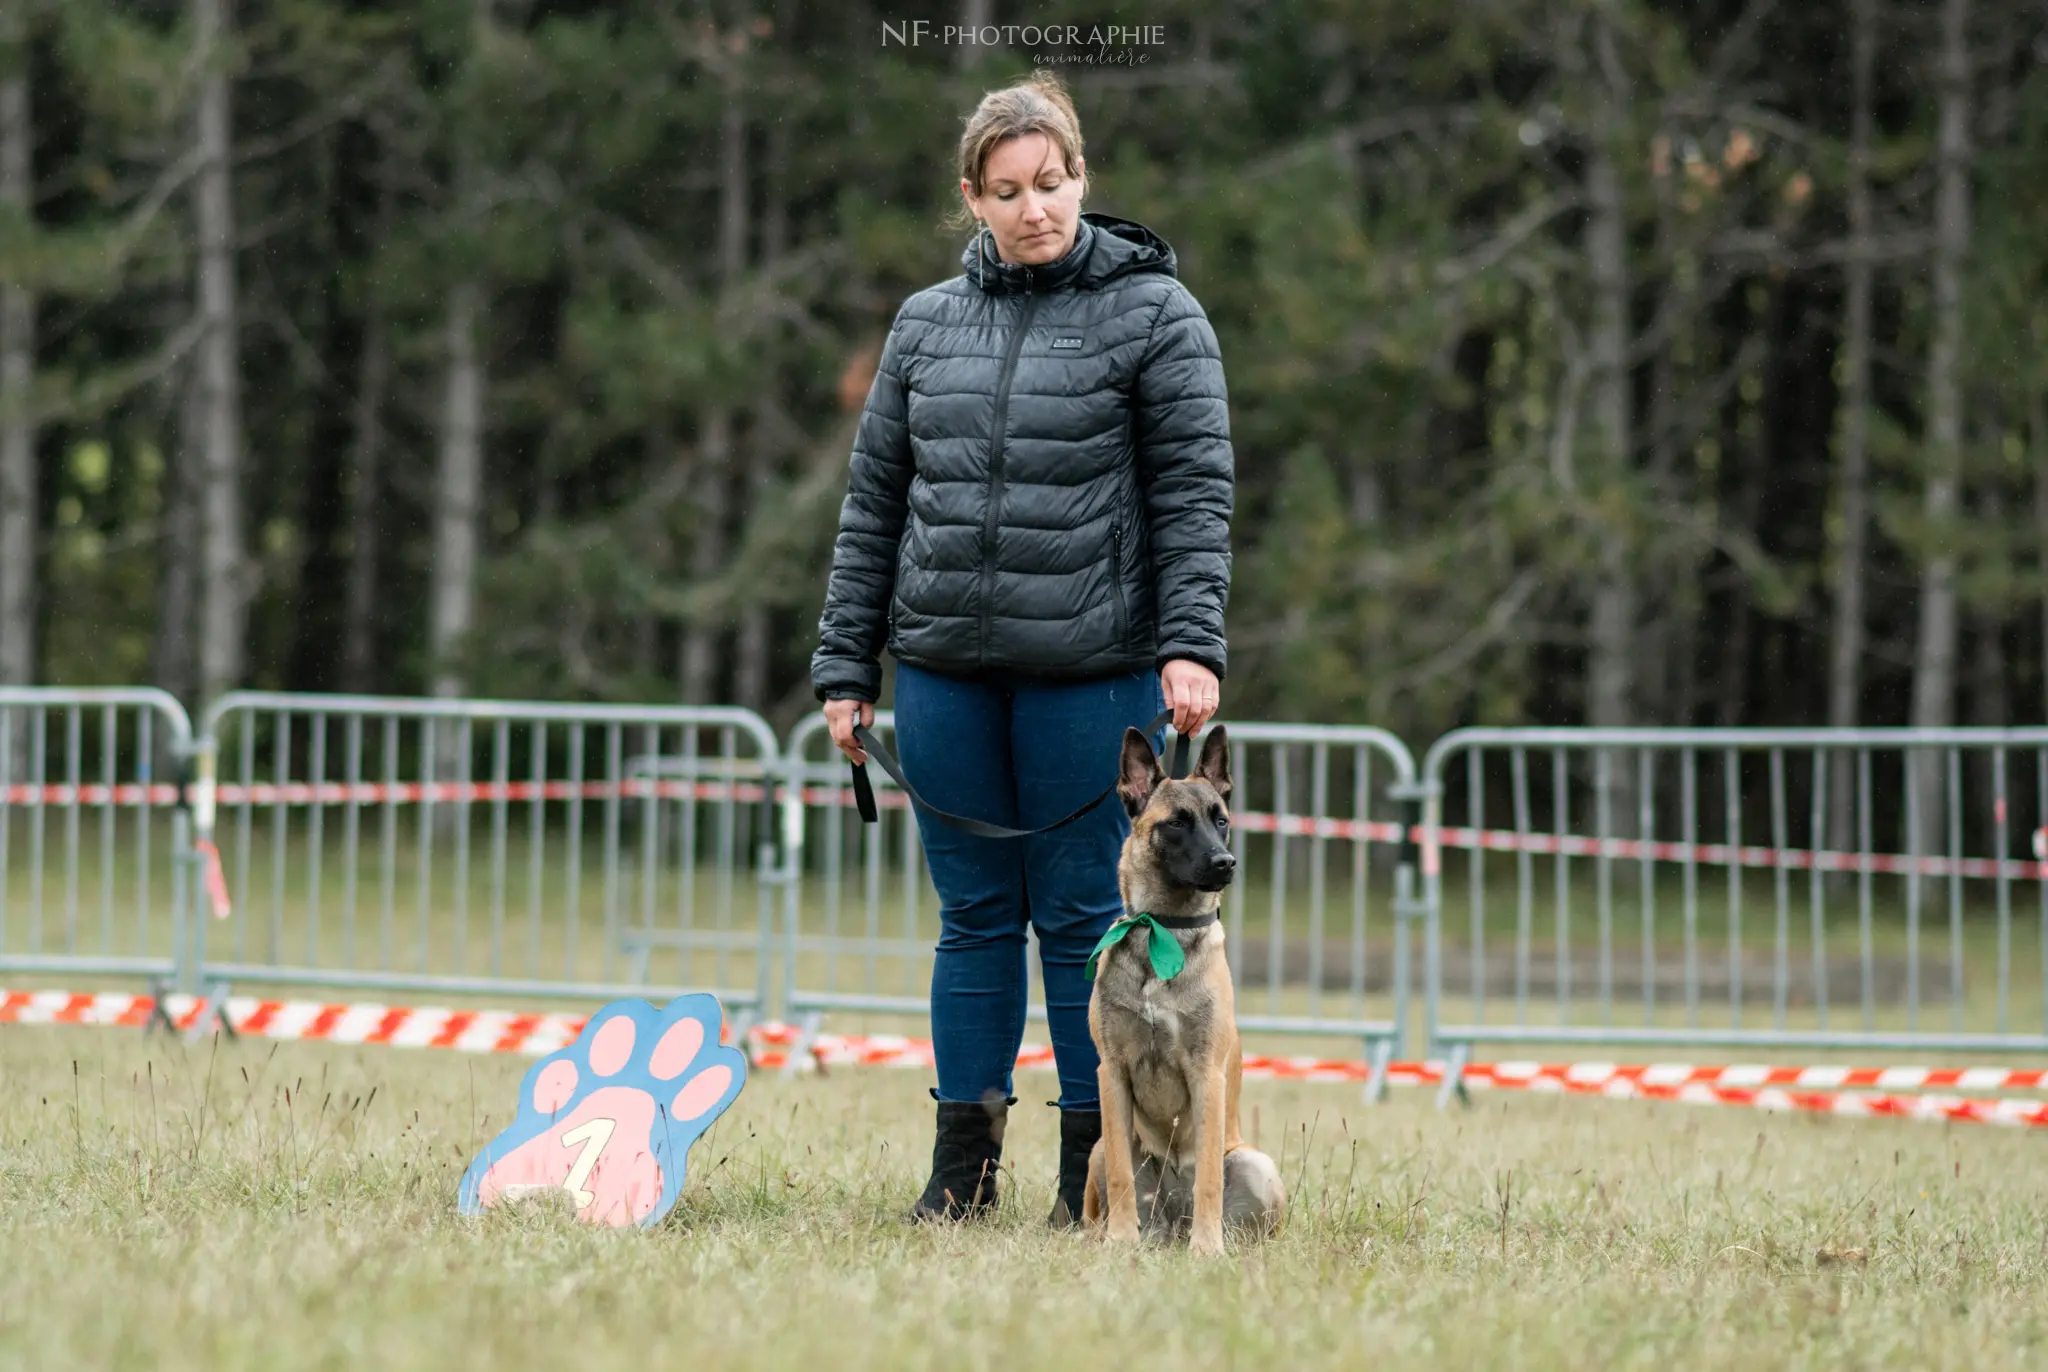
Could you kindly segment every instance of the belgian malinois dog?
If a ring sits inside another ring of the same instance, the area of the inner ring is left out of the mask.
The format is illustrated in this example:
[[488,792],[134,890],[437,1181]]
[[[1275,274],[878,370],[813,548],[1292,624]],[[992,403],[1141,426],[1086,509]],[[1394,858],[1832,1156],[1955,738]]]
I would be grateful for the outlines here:
[[1234,994],[1217,910],[1237,864],[1229,846],[1227,798],[1232,788],[1226,731],[1220,726],[1209,731],[1194,774],[1184,781],[1168,779],[1145,735],[1129,728],[1123,741],[1118,790],[1134,823],[1118,863],[1123,912],[1091,957],[1090,1028],[1099,1053],[1102,1134],[1091,1155],[1082,1211],[1086,1227],[1105,1222],[1110,1242],[1136,1241],[1141,1234],[1162,1239],[1186,1232],[1196,1253],[1221,1254],[1225,1227],[1256,1237],[1275,1235],[1284,1221],[1285,1192],[1273,1160],[1242,1142],[1239,1116],[1242,1052],[1234,1016]]

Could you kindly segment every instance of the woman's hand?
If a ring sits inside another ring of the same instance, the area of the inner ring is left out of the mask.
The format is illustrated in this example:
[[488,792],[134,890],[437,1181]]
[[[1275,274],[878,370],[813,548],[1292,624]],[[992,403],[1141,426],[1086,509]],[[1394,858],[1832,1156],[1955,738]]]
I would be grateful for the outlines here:
[[1161,682],[1165,705],[1173,711],[1173,728],[1182,736],[1190,736],[1204,726],[1217,710],[1220,696],[1220,683],[1214,673],[1204,666],[1191,660],[1176,659],[1167,663],[1161,671]]
[[854,728],[858,725],[872,728],[875,715],[874,704],[848,699],[827,701],[822,709],[833,742],[851,762],[863,764],[867,761],[867,755],[854,736]]

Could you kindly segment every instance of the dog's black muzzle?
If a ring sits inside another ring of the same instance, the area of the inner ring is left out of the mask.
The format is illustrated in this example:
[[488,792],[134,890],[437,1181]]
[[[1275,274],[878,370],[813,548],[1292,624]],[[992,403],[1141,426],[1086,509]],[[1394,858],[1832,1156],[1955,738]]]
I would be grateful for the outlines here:
[[1203,869],[1194,884],[1198,890],[1208,893],[1223,891],[1232,883],[1237,863],[1235,856],[1226,849],[1208,855],[1203,865]]

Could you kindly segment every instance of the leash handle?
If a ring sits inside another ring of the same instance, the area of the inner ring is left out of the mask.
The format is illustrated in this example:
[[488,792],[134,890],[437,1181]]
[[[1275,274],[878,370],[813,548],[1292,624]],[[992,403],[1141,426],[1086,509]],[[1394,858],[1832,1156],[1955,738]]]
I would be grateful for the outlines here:
[[[897,757],[864,725],[855,724],[854,739],[915,804],[946,825],[982,837],[1012,839],[1052,832],[1083,818],[1116,791],[1115,781],[1084,805],[1055,822],[1032,829],[1016,829],[946,812],[923,798],[907,778]],[[864,823],[878,823],[879,815],[871,782],[863,764],[851,763],[851,771],[856,803]],[[1169,777],[1180,778],[1187,770],[1188,738],[1176,734]],[[1172,722],[1172,710],[1163,710],[1142,730],[1148,737]]]
[[[852,783],[857,808],[864,823],[873,824],[879,821],[878,807],[871,782],[864,764],[851,763]],[[856,726],[856,734],[865,732],[865,726]]]

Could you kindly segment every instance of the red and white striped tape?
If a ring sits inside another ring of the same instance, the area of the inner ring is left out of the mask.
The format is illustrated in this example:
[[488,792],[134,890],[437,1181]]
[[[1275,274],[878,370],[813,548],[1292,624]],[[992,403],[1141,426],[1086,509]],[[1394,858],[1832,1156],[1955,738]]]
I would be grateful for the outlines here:
[[[1461,1079],[1471,1087],[1743,1106],[1767,1110],[2048,1128],[2048,1101],[1905,1093],[1937,1088],[1960,1091],[2048,1090],[2048,1069],[1650,1064],[1498,1062],[1467,1065]],[[224,1010],[240,1033],[271,1038],[540,1055],[571,1044],[585,1023],[582,1015],[230,998]],[[148,1023],[155,1003],[145,994],[0,991],[0,1023],[141,1026]],[[808,1068],[871,1066],[930,1069],[933,1060],[930,1040],[892,1035],[818,1035],[810,1045]],[[1369,1075],[1365,1062],[1248,1054],[1243,1067],[1247,1078],[1360,1083]],[[754,1061],[765,1068],[783,1067],[801,1035],[793,1026],[767,1023],[749,1029]],[[1386,1080],[1393,1085],[1436,1085],[1444,1078],[1441,1062],[1392,1063]],[[181,1030],[199,1023],[206,1006],[196,996],[167,997],[164,1011]],[[1050,1069],[1054,1060],[1049,1046],[1031,1044],[1019,1052],[1019,1069]]]
[[[342,1004],[229,997],[224,1007],[228,1021],[244,1034],[269,1038],[415,1047],[444,1047],[461,1051],[542,1054],[573,1042],[587,1017],[580,1015],[394,1007],[370,1003]],[[148,995],[125,993],[72,993],[60,991],[0,991],[0,1023],[141,1026],[148,1024],[156,1002]],[[200,997],[175,993],[165,999],[165,1013],[181,1031],[199,1023],[207,1005]]]
[[1750,1065],[1706,1066],[1683,1064],[1634,1065],[1596,1062],[1561,1064],[1508,1061],[1466,1068],[1466,1077],[1485,1075],[1494,1086],[1520,1086],[1537,1080],[1556,1079],[1567,1089],[1593,1091],[1639,1089],[1647,1091],[1674,1090],[1692,1086],[1739,1090],[1772,1089],[1918,1091],[1933,1089],[1972,1091],[2048,1089],[2048,1069],[1993,1067],[1900,1067],[1872,1068],[1832,1065]]
[[625,777],[617,780],[405,783],[221,783],[216,790],[218,805],[287,806],[383,804],[526,802],[570,799],[645,798],[716,800],[731,799],[744,803],[760,803],[767,795],[761,783],[698,782]]
[[14,784],[0,788],[0,802],[10,806],[66,807],[91,805],[98,806],[174,806],[180,802],[179,788],[169,784],[126,783],[122,784]]
[[[318,783],[220,783],[216,788],[217,805],[319,806],[440,803],[475,803],[649,797],[760,802],[766,793],[760,784],[626,778],[613,781],[398,782]],[[180,788],[167,784],[16,784],[0,788],[0,803],[21,807],[66,808],[75,806],[168,807],[180,804]]]
[[[2018,1127],[2048,1127],[2048,1102],[2036,1100],[1842,1091],[1802,1091],[1777,1087],[1749,1088],[1698,1081],[1675,1085],[1647,1081],[1640,1076],[1616,1075],[1596,1085],[1571,1079],[1566,1073],[1504,1077],[1482,1065],[1467,1069],[1472,1084],[1599,1096],[1611,1099],[1645,1099],[1748,1107],[1773,1112],[1805,1112],[1858,1117],[1893,1117],[1926,1121],[1981,1123]],[[1869,1069],[1880,1075],[1906,1073],[1919,1069]],[[1997,1069],[1970,1069],[1993,1074]]]

